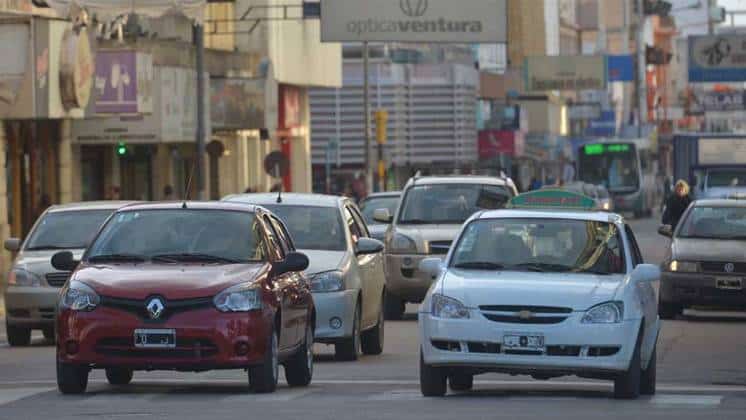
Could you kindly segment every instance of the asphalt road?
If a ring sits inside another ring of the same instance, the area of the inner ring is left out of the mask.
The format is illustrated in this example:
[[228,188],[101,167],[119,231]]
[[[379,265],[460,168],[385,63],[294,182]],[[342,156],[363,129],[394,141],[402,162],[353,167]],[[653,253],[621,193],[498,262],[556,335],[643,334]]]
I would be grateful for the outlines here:
[[[200,374],[162,373],[136,373],[132,386],[119,388],[108,386],[102,372],[93,372],[88,393],[83,396],[62,396],[56,392],[53,348],[37,336],[31,348],[11,349],[5,343],[4,331],[0,330],[0,419],[138,419],[202,419],[269,418],[278,419],[410,419],[565,418],[582,419],[615,418],[708,419],[745,419],[746,412],[746,317],[742,313],[688,312],[682,320],[664,322],[658,357],[658,395],[630,402],[611,399],[611,383],[567,378],[539,382],[523,377],[488,375],[478,377],[474,392],[451,394],[443,399],[427,399],[420,396],[418,384],[416,322],[412,314],[406,321],[387,323],[385,353],[378,357],[366,357],[356,363],[340,363],[331,359],[331,348],[318,345],[316,370],[312,386],[302,389],[289,389],[283,384],[274,395],[253,395],[249,393],[244,372],[223,371]],[[633,226],[648,262],[659,262],[665,253],[666,239],[657,236],[655,220],[633,221]]]

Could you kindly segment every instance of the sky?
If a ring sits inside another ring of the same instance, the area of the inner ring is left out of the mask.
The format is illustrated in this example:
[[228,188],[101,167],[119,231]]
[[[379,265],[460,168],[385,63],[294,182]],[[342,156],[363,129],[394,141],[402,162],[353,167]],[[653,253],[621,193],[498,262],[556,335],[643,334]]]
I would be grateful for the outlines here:
[[[718,5],[725,8],[729,11],[746,11],[746,0],[718,0]],[[741,16],[736,16],[736,25],[746,26],[746,14]],[[730,22],[725,22],[729,25],[730,25]]]

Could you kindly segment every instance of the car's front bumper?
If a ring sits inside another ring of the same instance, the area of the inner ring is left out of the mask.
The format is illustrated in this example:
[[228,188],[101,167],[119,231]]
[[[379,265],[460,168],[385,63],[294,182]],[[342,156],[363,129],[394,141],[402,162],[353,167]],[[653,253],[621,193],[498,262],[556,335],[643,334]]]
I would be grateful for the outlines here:
[[744,288],[746,285],[746,276],[730,275],[717,275],[701,273],[686,273],[664,272],[661,279],[661,287],[660,291],[661,301],[665,303],[688,305],[708,305],[741,308],[746,307],[746,289],[734,290],[718,288],[717,278],[740,279]]
[[8,325],[29,328],[45,328],[54,327],[56,306],[59,296],[60,289],[45,286],[33,287],[8,286],[4,294],[6,313],[6,318]]
[[[244,368],[261,363],[264,359],[270,330],[273,324],[273,315],[269,309],[245,313],[222,313],[213,308],[201,309],[174,315],[163,322],[146,321],[133,314],[106,307],[100,307],[91,312],[75,312],[68,310],[60,312],[57,324],[57,357],[61,362],[90,366],[95,368],[124,367],[139,370],[160,370],[167,369],[193,371],[215,369]],[[176,336],[176,349],[143,349],[134,347],[134,333],[135,329],[174,329]],[[241,355],[239,349],[241,344],[248,345],[248,351]],[[73,353],[70,348],[77,348]]]
[[[313,295],[316,312],[316,320],[315,341],[323,343],[333,343],[341,339],[352,336],[354,318],[358,292],[357,290],[344,290],[344,291],[325,293],[314,293]],[[333,325],[336,321],[340,321],[339,327],[335,328]]]
[[422,260],[426,258],[437,257],[445,257],[441,255],[406,254],[386,254],[386,287],[388,292],[406,301],[418,303],[422,302],[434,279],[426,275],[419,270],[419,265]]
[[[427,313],[419,313],[420,340],[425,363],[436,366],[461,368],[518,374],[547,375],[573,375],[593,377],[601,377],[627,370],[629,366],[638,335],[640,322],[631,320],[609,325],[597,325],[580,324],[581,313],[574,313],[567,319],[559,324],[545,325],[503,323],[490,321],[478,314],[467,320],[450,320],[435,318]],[[544,336],[546,352],[539,354],[509,354],[503,346],[503,338],[505,334],[524,335],[538,334]],[[435,347],[434,343],[449,342],[458,344],[447,350]],[[598,348],[619,350],[610,355],[595,355]]]

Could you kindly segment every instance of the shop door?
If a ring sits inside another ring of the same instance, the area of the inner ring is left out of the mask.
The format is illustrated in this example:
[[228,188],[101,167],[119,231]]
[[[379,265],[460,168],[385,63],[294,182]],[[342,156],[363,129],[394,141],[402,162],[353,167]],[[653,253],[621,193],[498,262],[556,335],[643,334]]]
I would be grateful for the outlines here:
[[121,199],[128,200],[149,201],[153,200],[152,177],[152,162],[151,155],[147,147],[137,147],[131,156],[124,157],[120,159],[121,177]]
[[81,169],[82,183],[81,188],[83,201],[106,200],[105,180],[107,175],[106,168],[110,167],[111,155],[112,151],[109,146],[83,146],[81,149]]

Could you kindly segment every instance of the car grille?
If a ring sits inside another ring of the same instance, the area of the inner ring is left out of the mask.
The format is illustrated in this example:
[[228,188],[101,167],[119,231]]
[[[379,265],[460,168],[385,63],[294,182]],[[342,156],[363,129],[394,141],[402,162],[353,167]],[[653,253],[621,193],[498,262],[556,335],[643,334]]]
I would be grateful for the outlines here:
[[615,355],[622,349],[618,346],[588,346],[570,345],[570,346],[558,345],[546,346],[546,352],[541,351],[525,350],[503,349],[501,344],[485,342],[465,342],[442,340],[432,340],[431,343],[437,349],[442,351],[457,352],[463,352],[483,354],[500,354],[534,356],[540,356],[544,355],[552,357],[580,357],[585,349],[585,353],[586,357],[607,357]]
[[46,280],[50,287],[63,287],[69,278],[70,278],[71,274],[70,272],[55,272],[53,273],[49,273],[45,275]]
[[212,307],[212,298],[200,298],[185,300],[168,300],[161,298],[165,307],[164,311],[157,320],[152,320],[146,310],[146,306],[150,298],[143,300],[117,298],[101,296],[101,306],[125,311],[136,315],[147,322],[162,322],[176,314]]
[[556,307],[530,306],[498,305],[487,305],[479,307],[484,317],[489,320],[494,322],[524,324],[557,324],[566,320],[572,312],[572,308]]
[[731,263],[725,262],[701,262],[700,266],[703,272],[712,273],[724,273],[728,274],[735,273],[746,273],[746,263],[733,263],[733,271],[727,271],[726,266]]
[[218,348],[212,341],[205,339],[187,339],[177,338],[176,343],[176,347],[172,349],[163,349],[141,348],[134,347],[134,337],[110,337],[101,339],[96,343],[95,350],[98,354],[106,356],[135,359],[164,358],[187,358],[202,359],[215,356],[218,352]]
[[448,252],[452,243],[451,241],[433,241],[429,243],[430,254],[437,255],[446,255]]

